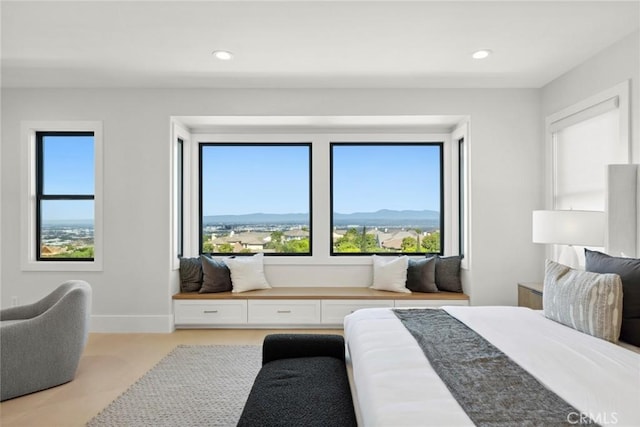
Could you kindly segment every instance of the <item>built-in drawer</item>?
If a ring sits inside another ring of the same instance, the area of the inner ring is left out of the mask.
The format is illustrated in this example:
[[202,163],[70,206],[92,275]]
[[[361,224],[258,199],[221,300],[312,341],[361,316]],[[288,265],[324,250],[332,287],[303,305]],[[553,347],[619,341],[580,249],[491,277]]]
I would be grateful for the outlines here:
[[395,307],[440,307],[450,305],[457,305],[465,306],[469,305],[469,300],[395,300]]
[[321,307],[320,300],[248,300],[248,324],[319,324],[321,318],[320,313]]
[[344,321],[344,317],[360,309],[369,308],[394,307],[394,300],[370,300],[372,301],[352,300],[322,300],[322,324],[331,324],[342,325]]
[[174,318],[176,326],[185,325],[216,325],[247,324],[247,300],[226,300],[206,301],[174,300]]

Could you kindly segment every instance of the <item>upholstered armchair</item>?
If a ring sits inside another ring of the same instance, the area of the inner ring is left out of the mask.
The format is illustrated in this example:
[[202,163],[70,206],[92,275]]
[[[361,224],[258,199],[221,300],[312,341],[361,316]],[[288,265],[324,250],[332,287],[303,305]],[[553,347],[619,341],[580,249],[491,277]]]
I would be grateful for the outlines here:
[[53,387],[70,381],[74,378],[88,335],[91,306],[91,289],[88,283],[77,280],[65,282],[47,296],[33,304],[0,310],[0,400],[5,400]]

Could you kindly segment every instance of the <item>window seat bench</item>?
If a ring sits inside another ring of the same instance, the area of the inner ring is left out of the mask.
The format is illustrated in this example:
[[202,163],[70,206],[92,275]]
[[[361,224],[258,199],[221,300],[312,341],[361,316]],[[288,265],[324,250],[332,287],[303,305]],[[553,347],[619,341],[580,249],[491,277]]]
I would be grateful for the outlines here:
[[178,293],[173,296],[174,322],[176,328],[303,328],[342,327],[344,317],[358,309],[380,307],[439,307],[445,305],[469,305],[469,297],[463,293],[446,292],[430,293],[415,293],[408,294],[373,290],[366,287],[273,287],[275,288],[237,293],[228,292],[216,293]]

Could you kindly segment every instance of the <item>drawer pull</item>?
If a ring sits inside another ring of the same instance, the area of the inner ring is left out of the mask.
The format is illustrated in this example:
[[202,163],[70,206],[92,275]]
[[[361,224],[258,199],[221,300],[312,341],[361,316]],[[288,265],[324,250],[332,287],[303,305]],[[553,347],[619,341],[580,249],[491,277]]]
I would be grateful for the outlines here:
[[218,310],[204,310],[203,313],[206,314],[218,313]]
[[278,310],[277,313],[281,314],[290,313],[291,313],[291,310]]

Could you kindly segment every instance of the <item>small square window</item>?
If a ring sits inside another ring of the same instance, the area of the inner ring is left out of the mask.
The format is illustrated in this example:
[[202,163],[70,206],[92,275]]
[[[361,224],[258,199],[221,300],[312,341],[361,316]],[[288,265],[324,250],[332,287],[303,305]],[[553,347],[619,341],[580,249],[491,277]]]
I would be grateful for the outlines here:
[[331,255],[412,254],[442,254],[444,246],[443,223],[443,143],[422,142],[364,143],[351,143],[333,142],[331,148]]
[[311,143],[200,143],[200,253],[219,255],[224,254],[246,254],[263,253],[267,255],[311,255]]

